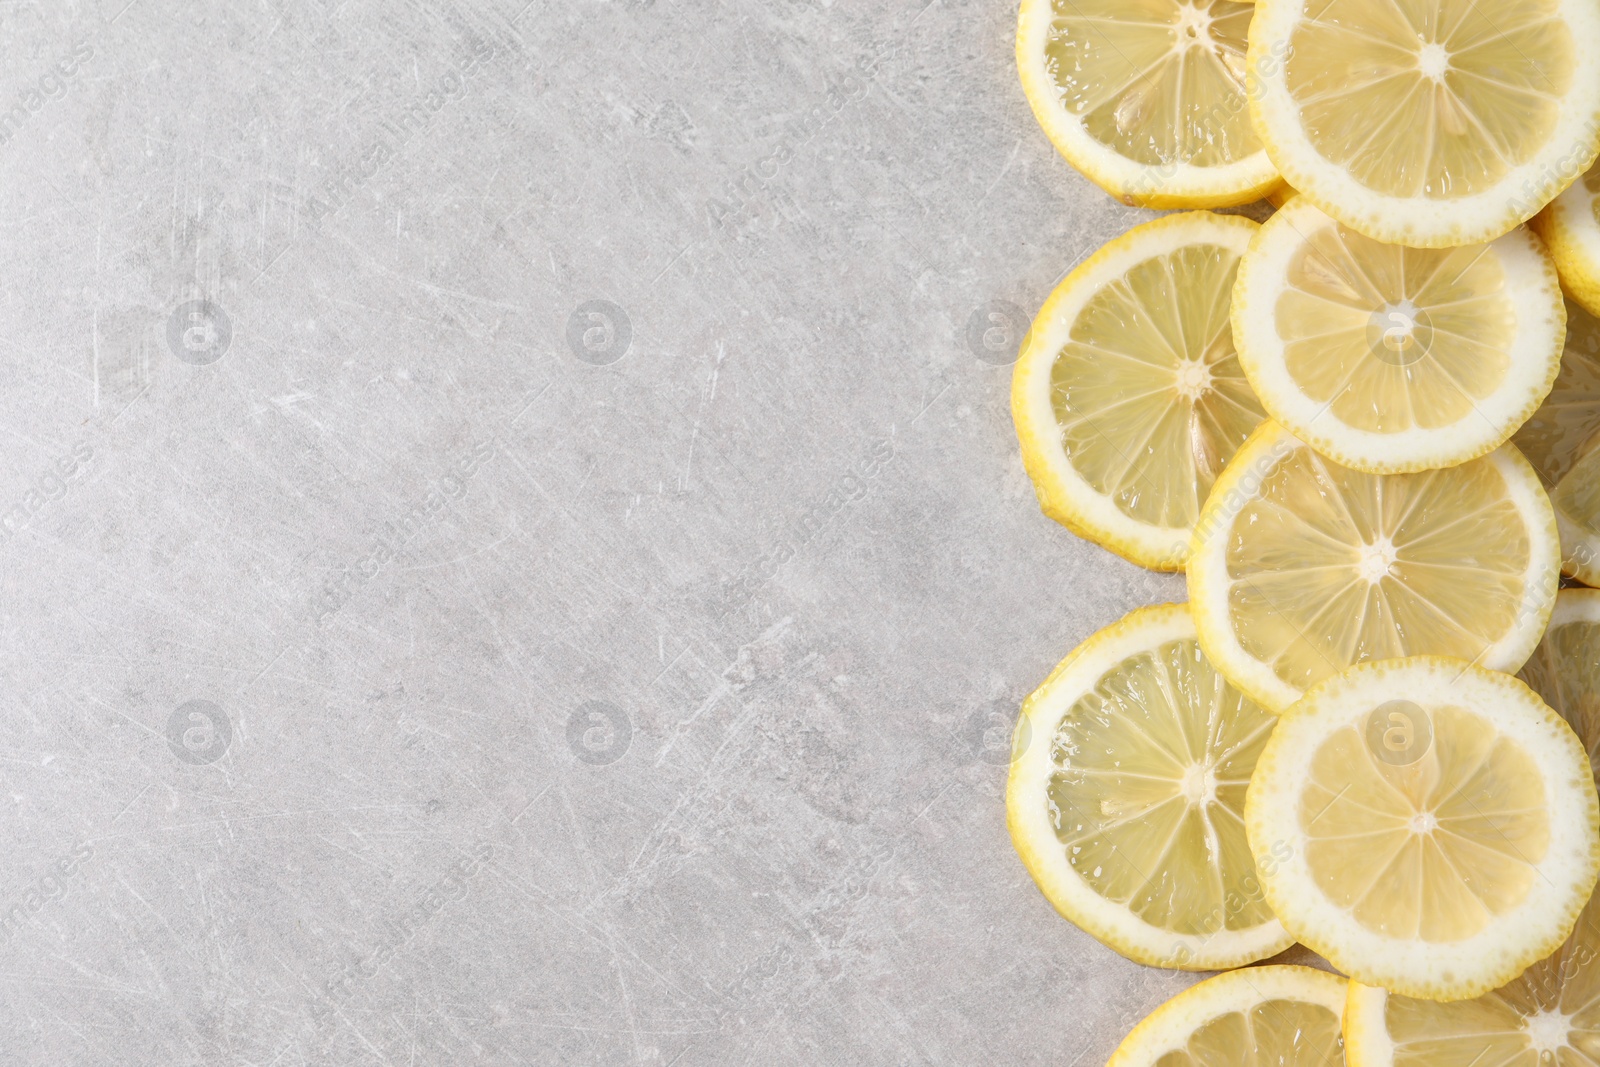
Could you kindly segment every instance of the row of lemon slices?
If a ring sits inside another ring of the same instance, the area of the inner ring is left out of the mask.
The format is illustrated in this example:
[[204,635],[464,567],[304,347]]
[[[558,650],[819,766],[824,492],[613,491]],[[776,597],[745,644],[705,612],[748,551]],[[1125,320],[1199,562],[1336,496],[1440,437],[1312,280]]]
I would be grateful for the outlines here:
[[1351,978],[1287,965],[1242,968],[1189,988],[1132,1031],[1113,1064],[1203,1064],[1600,1064],[1600,794],[1600,589],[1558,589],[1561,575],[1600,586],[1600,166],[1589,172],[1600,143],[1600,0],[1022,0],[1016,53],[1025,91],[1047,133],[1072,164],[1127,204],[1212,209],[1268,198],[1277,209],[1264,224],[1198,209],[1138,226],[1071,271],[1039,312],[1016,367],[1011,401],[1025,463],[1045,513],[1136,564],[1187,573],[1189,603],[1140,609],[1085,641],[1023,705],[1006,799],[1011,835],[1033,878],[1061,913],[1123,955],[1147,964],[1201,971],[1241,967],[1303,942]]

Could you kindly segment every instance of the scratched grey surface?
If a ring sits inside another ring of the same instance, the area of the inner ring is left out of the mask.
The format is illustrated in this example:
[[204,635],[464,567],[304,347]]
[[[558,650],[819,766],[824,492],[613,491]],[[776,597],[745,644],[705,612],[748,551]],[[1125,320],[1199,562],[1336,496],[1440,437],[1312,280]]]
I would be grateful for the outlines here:
[[0,872],[0,1062],[7,1064],[1097,1064],[1142,1013],[1194,979],[1126,964],[1053,914],[1014,856],[1003,823],[1004,736],[1017,702],[1074,643],[1136,605],[1182,596],[1181,582],[1123,564],[1040,516],[1016,454],[1007,407],[1007,307],[1033,312],[1063,271],[1144,214],[1117,206],[1055,156],[1014,83],[1010,0],[692,2],[273,0],[0,0],[4,286],[0,288],[0,544],[5,866]]

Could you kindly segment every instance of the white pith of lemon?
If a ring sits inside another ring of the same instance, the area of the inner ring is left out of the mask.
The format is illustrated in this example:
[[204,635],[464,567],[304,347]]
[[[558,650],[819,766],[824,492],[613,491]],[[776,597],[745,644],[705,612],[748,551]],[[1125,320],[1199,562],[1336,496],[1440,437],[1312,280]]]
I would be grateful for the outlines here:
[[1107,192],[1128,204],[1156,208],[1201,208],[1231,206],[1256,200],[1277,184],[1277,176],[1250,123],[1244,95],[1244,57],[1253,5],[1213,0],[1021,0],[1015,56],[1025,95],[1050,140],[1068,161]]
[[1592,0],[1538,0],[1490,10],[1473,0],[1442,0],[1417,6],[1377,0],[1261,0],[1250,33],[1247,74],[1253,122],[1271,159],[1288,183],[1338,220],[1375,239],[1420,248],[1490,241],[1536,213],[1593,162],[1600,139],[1600,49],[1600,6]]
[[1527,457],[1549,494],[1560,533],[1563,571],[1592,586],[1600,584],[1600,502],[1593,499],[1600,456],[1600,321],[1571,300],[1567,305],[1567,333],[1559,374],[1547,398],[1513,437],[1513,443]]
[[1240,1064],[1280,1067],[1344,1067],[1340,1020],[1346,997],[1347,980],[1327,972],[1302,966],[1274,965],[1237,969],[1196,984],[1161,1005],[1131,1031],[1107,1063],[1107,1067],[1213,1067]]
[[1189,598],[1203,649],[1229,680],[1272,711],[1289,707],[1308,687],[1358,662],[1421,654],[1457,656],[1496,670],[1516,671],[1536,646],[1553,605],[1558,582],[1559,544],[1551,506],[1528,462],[1509,445],[1450,469],[1384,476],[1353,471],[1320,456],[1278,424],[1268,420],[1240,450],[1215,486],[1196,529],[1188,571]]
[[1233,453],[1263,417],[1235,356],[1228,310],[1236,266],[1257,226],[1247,219],[1193,211],[1157,219],[1115,239],[1073,270],[1057,287],[1035,319],[1013,374],[1012,409],[1025,464],[1044,512],[1080,534],[1141,565],[1168,570],[1181,568],[1187,555],[1189,533],[1213,481]]
[[1231,968],[1278,953],[1292,942],[1263,902],[1241,820],[1245,787],[1275,719],[1225,683],[1200,654],[1187,606],[1171,604],[1139,609],[1089,638],[1062,662],[1022,707],[1007,792],[1008,823],[1016,848],[1040,889],[1063,916],[1117,951],[1143,964],[1194,970]]
[[1295,197],[1262,225],[1241,262],[1233,293],[1232,322],[1241,364],[1261,404],[1272,417],[1324,455],[1345,466],[1374,473],[1399,473],[1451,466],[1487,453],[1505,442],[1539,405],[1557,376],[1565,325],[1564,305],[1556,272],[1538,237],[1523,226],[1487,243],[1447,249],[1415,249],[1374,241],[1335,221],[1304,197]]
[[1283,715],[1260,758],[1247,795],[1246,824],[1268,902],[1288,930],[1355,980],[1421,999],[1456,1000],[1479,996],[1515,978],[1530,964],[1552,953],[1569,934],[1600,870],[1600,808],[1587,756],[1566,722],[1512,676],[1443,657],[1426,656],[1362,664],[1313,688]]

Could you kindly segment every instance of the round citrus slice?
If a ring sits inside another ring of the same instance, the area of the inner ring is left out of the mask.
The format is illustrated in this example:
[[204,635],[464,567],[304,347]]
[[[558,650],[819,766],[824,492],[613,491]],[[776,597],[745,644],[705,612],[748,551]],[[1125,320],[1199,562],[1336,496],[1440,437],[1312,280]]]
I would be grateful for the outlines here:
[[1350,983],[1345,1012],[1346,1059],[1352,1067],[1468,1067],[1537,1067],[1542,1064],[1578,1067],[1600,1063],[1600,897],[1598,893],[1583,910],[1571,935],[1556,953],[1530,967],[1520,977],[1484,996],[1450,1003],[1438,1003],[1389,993],[1382,988]]
[[1547,242],[1566,291],[1591,314],[1600,314],[1600,214],[1600,168],[1593,168],[1584,174],[1549,204],[1532,222]]
[[1064,660],[1025,703],[1016,733],[1007,796],[1008,825],[1018,852],[1039,887],[1062,915],[1118,952],[1148,965],[1203,970],[1229,968],[1279,953],[1292,942],[1264,904],[1242,823],[1244,792],[1258,755],[1277,720],[1223,681],[1200,652],[1187,606],[1170,604],[1140,609],[1089,638]]
[[1340,1023],[1348,981],[1328,972],[1300,966],[1273,965],[1234,970],[1196,984],[1161,1005],[1130,1032],[1108,1062],[1107,1067],[1213,1067],[1242,1064],[1282,1067],[1345,1067]]
[[1013,378],[1012,409],[1025,464],[1044,512],[1080,534],[1141,565],[1170,571],[1181,568],[1187,555],[1189,532],[1217,474],[1264,416],[1245,380],[1234,351],[1228,309],[1237,264],[1257,226],[1247,219],[1196,212],[1164,217],[1138,227],[1106,245],[1069,274],[1046,301],[1026,339]]
[[1589,755],[1591,766],[1600,782],[1600,590],[1571,588],[1560,591],[1547,630],[1538,646],[1518,676],[1568,722]]
[[1589,585],[1600,585],[1600,506],[1588,498],[1596,485],[1596,465],[1600,460],[1600,321],[1571,300],[1567,305],[1567,335],[1559,373],[1549,396],[1512,439],[1533,466],[1551,496],[1563,549],[1563,571]]
[[1425,656],[1361,664],[1315,687],[1281,717],[1257,764],[1246,798],[1246,826],[1258,863],[1267,900],[1290,933],[1357,981],[1423,1000],[1474,998],[1503,985],[1558,948],[1570,933],[1600,870],[1600,805],[1587,757],[1568,725],[1519,680],[1460,660]]
[[1455,467],[1409,474],[1366,474],[1334,464],[1269,419],[1243,447],[1219,480],[1197,525],[1187,577],[1191,606],[1205,653],[1233,683],[1268,708],[1281,711],[1314,684],[1358,662],[1421,654],[1458,656],[1497,670],[1516,671],[1536,646],[1554,602],[1558,581],[1559,544],[1550,504],[1528,462],[1509,445]]
[[1129,204],[1158,208],[1220,207],[1252,202],[1277,184],[1278,178],[1250,123],[1245,100],[1244,61],[1253,5],[1217,0],[1021,0],[1016,58],[1024,92],[1046,134],[1070,163],[1106,191]]
[[[1444,1005],[1388,993],[1381,988],[1352,983],[1346,1012],[1347,1054],[1355,1067],[1428,1067],[1440,1063],[1465,1065],[1477,1058],[1485,1065],[1546,1063],[1545,1053],[1567,1067],[1600,1063],[1600,892],[1593,895],[1563,947],[1500,989],[1473,999]],[[1587,751],[1592,774],[1600,769],[1600,655],[1600,590],[1566,589],[1560,593],[1545,636],[1519,675],[1572,728]]]
[[1295,197],[1262,225],[1239,267],[1232,302],[1233,330],[1241,364],[1260,402],[1272,417],[1322,454],[1345,466],[1374,473],[1408,472],[1455,465],[1498,448],[1534,412],[1557,376],[1566,318],[1559,282],[1540,238],[1522,226],[1488,243],[1445,249],[1414,249],[1375,241],[1334,220],[1304,197]]
[[1490,241],[1536,213],[1590,165],[1600,144],[1600,49],[1600,6],[1593,0],[1537,0],[1490,8],[1471,0],[1405,4],[1359,0],[1261,0],[1251,28],[1247,67],[1252,118],[1268,154],[1286,181],[1328,214],[1374,239],[1422,248]]

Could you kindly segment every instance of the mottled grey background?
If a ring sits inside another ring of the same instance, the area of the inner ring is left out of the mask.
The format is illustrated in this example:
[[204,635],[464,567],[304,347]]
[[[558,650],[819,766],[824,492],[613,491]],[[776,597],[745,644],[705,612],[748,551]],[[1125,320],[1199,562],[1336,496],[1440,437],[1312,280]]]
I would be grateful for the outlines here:
[[0,0],[4,285],[0,287],[0,541],[4,870],[0,872],[0,1060],[6,1064],[1095,1064],[1143,1013],[1193,979],[1127,964],[1054,915],[1016,860],[1003,824],[1004,741],[1017,703],[1075,643],[1136,605],[1182,597],[1181,580],[1140,571],[1040,516],[1017,456],[1007,406],[1008,316],[1032,313],[1064,271],[1145,214],[1117,206],[1060,160],[1034,123],[1014,77],[1011,1],[449,0]]

